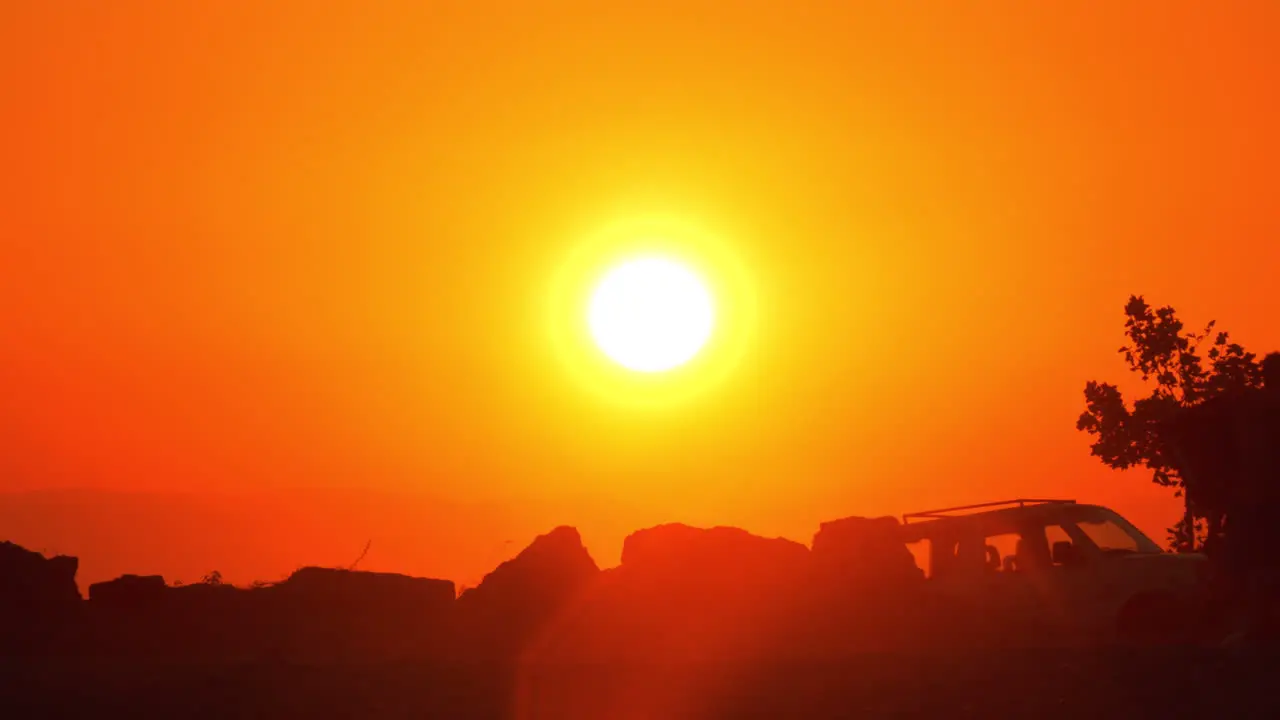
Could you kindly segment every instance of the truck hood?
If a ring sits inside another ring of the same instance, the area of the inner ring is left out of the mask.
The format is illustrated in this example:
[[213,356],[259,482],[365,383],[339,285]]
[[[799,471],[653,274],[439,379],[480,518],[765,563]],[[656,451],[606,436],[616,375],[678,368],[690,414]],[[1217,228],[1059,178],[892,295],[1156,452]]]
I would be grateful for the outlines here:
[[1166,577],[1170,581],[1176,584],[1193,583],[1201,580],[1208,567],[1206,554],[1200,553],[1136,553],[1129,555],[1121,556],[1120,560],[1126,563],[1132,563],[1136,572],[1140,567],[1142,572],[1155,572]]

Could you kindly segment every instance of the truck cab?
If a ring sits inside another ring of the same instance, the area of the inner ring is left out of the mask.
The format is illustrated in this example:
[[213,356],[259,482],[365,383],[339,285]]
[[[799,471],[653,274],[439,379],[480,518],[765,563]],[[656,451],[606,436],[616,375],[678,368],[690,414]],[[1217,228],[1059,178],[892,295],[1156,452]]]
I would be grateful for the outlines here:
[[904,514],[900,532],[932,587],[941,594],[981,606],[986,613],[1009,618],[1010,623],[1049,629],[1059,638],[1087,643],[1114,641],[1145,642],[1173,639],[1183,625],[1207,566],[1203,555],[1168,553],[1119,514],[1107,507],[1066,500],[1021,499]]

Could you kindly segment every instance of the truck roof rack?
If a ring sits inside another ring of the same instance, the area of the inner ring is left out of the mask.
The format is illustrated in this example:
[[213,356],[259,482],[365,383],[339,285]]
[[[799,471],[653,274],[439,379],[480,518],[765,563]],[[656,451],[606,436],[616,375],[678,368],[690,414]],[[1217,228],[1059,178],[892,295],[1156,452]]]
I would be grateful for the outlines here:
[[1064,499],[1037,499],[1022,498],[1010,500],[975,504],[909,513],[903,515],[903,523],[907,524],[913,519],[936,519],[950,517],[962,511],[994,509],[1005,506],[1016,506],[1020,508],[1029,505],[1052,504],[1074,504],[1076,500]]

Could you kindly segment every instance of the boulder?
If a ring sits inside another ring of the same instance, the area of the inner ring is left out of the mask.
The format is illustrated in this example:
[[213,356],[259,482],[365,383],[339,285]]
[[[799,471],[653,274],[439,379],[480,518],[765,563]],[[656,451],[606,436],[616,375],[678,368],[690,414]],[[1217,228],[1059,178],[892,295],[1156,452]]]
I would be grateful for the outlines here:
[[167,586],[163,577],[158,575],[141,576],[132,574],[126,574],[112,580],[91,584],[89,590],[89,601],[95,610],[120,610],[134,612],[153,609],[162,603]]
[[294,572],[284,581],[272,587],[277,594],[306,598],[322,605],[354,610],[374,610],[396,614],[415,613],[447,610],[457,596],[453,581],[418,577],[394,573],[371,572],[319,567],[304,567]]
[[301,569],[279,584],[247,589],[219,582],[167,587],[160,576],[126,576],[91,586],[89,604],[95,625],[95,643],[105,652],[197,659],[230,658],[275,658],[301,660],[387,659],[437,655],[444,646],[455,593],[453,582],[393,574],[310,567]]
[[783,538],[765,538],[734,527],[697,528],[674,522],[634,532],[625,539],[620,566],[624,575],[634,579],[643,578],[653,582],[675,582],[686,586],[709,587],[737,585],[785,585],[796,580],[807,567],[810,552],[803,544]]
[[448,639],[447,630],[457,593],[452,581],[395,574],[314,567],[301,568],[280,584],[248,591],[252,610],[248,623],[260,626],[265,634],[273,639],[269,654],[316,659],[398,659],[440,656]]
[[813,557],[823,582],[837,583],[850,587],[855,587],[863,594],[897,589],[903,585],[923,580],[923,574],[899,533],[900,524],[896,518],[888,516],[872,518],[854,516],[822,523],[812,542]]
[[232,655],[236,656],[255,655],[266,635],[253,612],[252,591],[220,582],[216,583],[201,583],[165,588],[159,609],[155,613],[150,631],[168,639],[165,651],[181,656],[202,659],[211,659]]
[[0,542],[0,608],[9,613],[15,612],[61,610],[77,606],[82,599],[75,580],[78,567],[78,558],[60,555],[48,559],[41,553],[31,551],[11,542]]
[[562,525],[536,539],[515,557],[502,563],[483,578],[480,584],[463,592],[458,600],[460,652],[468,656],[518,658],[535,645],[543,642],[579,598],[581,593],[597,579],[600,571],[583,544],[577,529]]
[[953,634],[964,635],[973,622],[957,623],[955,617],[974,618],[974,614],[963,610],[958,602],[932,592],[902,536],[899,521],[893,517],[864,517],[854,516],[822,523],[812,542],[813,566],[810,588],[812,643],[817,652],[842,655],[877,649],[902,649],[951,643]]
[[570,634],[573,649],[561,648],[558,655],[638,664],[727,659],[742,661],[767,658],[786,643],[800,617],[796,611],[810,557],[806,546],[786,539],[760,537],[734,527],[697,528],[681,524],[668,524],[638,531],[625,539],[621,565],[604,573],[589,595]]
[[0,656],[11,653],[25,655],[53,650],[67,640],[76,638],[79,634],[73,624],[78,621],[81,598],[75,579],[79,561],[75,557],[60,556],[49,558],[10,542],[2,542],[0,546]]
[[168,589],[162,576],[126,574],[115,579],[92,584],[89,588],[89,599],[86,605],[89,627],[85,637],[86,644],[93,652],[115,655],[152,655],[168,651],[176,639],[173,634],[166,602]]

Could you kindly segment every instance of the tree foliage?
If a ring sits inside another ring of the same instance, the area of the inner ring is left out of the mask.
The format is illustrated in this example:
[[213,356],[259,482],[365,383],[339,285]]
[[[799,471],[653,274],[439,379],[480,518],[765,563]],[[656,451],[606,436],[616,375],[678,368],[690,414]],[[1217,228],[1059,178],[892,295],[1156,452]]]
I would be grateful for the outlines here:
[[1131,296],[1124,307],[1127,344],[1119,349],[1131,372],[1139,374],[1151,391],[1129,405],[1117,385],[1089,380],[1084,389],[1086,408],[1077,421],[1077,429],[1094,436],[1091,452],[1112,469],[1147,468],[1154,483],[1174,489],[1176,495],[1183,498],[1186,511],[1182,520],[1169,531],[1172,548],[1185,551],[1199,548],[1204,534],[1214,534],[1218,519],[1195,505],[1178,470],[1172,448],[1163,439],[1161,429],[1181,409],[1230,391],[1256,386],[1262,374],[1255,355],[1230,340],[1228,332],[1215,332],[1215,321],[1210,321],[1200,333],[1186,330],[1173,307],[1153,307],[1141,296]]

